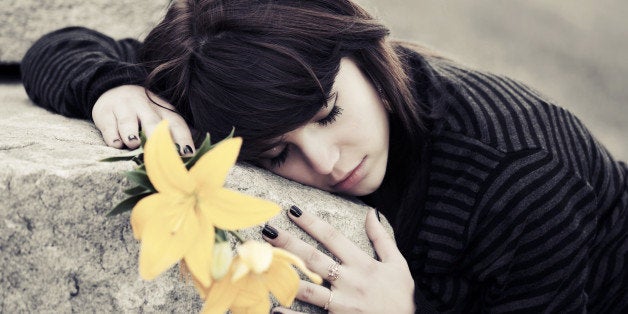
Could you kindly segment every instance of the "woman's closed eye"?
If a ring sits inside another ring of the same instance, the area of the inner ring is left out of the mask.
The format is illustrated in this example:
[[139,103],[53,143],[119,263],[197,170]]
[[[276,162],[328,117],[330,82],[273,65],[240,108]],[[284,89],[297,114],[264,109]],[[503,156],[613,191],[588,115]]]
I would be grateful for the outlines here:
[[286,160],[289,152],[289,145],[285,145],[284,149],[280,152],[277,156],[270,158],[270,163],[272,168],[276,168],[281,166]]
[[342,114],[342,108],[339,107],[335,105],[334,106],[327,116],[317,121],[318,124],[322,126],[326,126],[334,122],[338,116]]
[[[315,122],[322,126],[326,126],[335,122],[338,116],[342,114],[342,108],[338,107],[335,104],[331,111],[323,118]],[[290,145],[285,145],[284,149],[280,152],[277,156],[270,158],[270,163],[272,168],[277,168],[281,166],[286,160],[288,156],[290,149]]]

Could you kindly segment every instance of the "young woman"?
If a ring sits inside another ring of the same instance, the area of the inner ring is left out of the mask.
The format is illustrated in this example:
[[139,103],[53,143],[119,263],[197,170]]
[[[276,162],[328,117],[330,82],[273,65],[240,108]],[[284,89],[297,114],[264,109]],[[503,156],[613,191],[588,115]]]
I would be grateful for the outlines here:
[[330,288],[303,283],[297,298],[336,312],[493,312],[530,311],[625,312],[628,308],[628,172],[625,164],[614,160],[573,115],[551,104],[534,90],[514,80],[466,68],[414,46],[387,40],[388,30],[350,0],[182,0],[173,2],[163,21],[141,43],[129,39],[118,41],[84,28],[66,28],[44,36],[27,52],[22,64],[24,86],[33,102],[68,116],[93,119],[109,146],[137,148],[139,126],[149,134],[160,119],[170,119],[173,137],[185,155],[194,152],[192,129],[220,138],[234,128],[245,140],[241,157],[284,177],[328,191],[357,196],[386,215],[394,226],[397,243],[386,237],[372,212],[367,217],[367,230],[381,261],[364,255],[329,225],[294,206],[289,212],[292,220],[322,242],[342,262],[338,263],[283,231],[267,225],[262,232],[269,243],[289,249],[305,259],[309,267],[329,280]]

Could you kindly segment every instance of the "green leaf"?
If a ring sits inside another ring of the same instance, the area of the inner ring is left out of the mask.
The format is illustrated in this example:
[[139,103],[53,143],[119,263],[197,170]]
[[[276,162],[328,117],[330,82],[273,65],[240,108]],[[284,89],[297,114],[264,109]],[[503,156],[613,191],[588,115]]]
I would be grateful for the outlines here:
[[144,193],[132,196],[124,200],[114,207],[111,211],[106,214],[107,217],[109,217],[123,213],[132,210],[135,205],[143,198],[147,196],[152,194],[151,192],[148,192]]
[[234,136],[235,131],[235,127],[232,127],[232,129],[229,135],[222,140],[225,140],[231,138],[235,137]]
[[132,154],[126,155],[116,156],[110,157],[103,159],[99,160],[102,162],[108,162],[127,161],[131,160],[135,161],[134,159],[138,158],[138,156],[140,156],[139,158],[143,158],[143,150],[141,147],[129,152]]
[[206,136],[206,137],[196,152],[190,159],[185,162],[186,167],[188,170],[191,169],[198,160],[213,147],[211,144],[210,138],[210,134],[208,132]]
[[140,131],[139,133],[141,142],[140,148],[143,148],[145,146],[147,139],[146,135],[144,131]]
[[135,156],[113,156],[115,157],[110,157],[99,160],[101,162],[111,162],[124,161],[128,161],[132,160],[137,157]]
[[144,154],[143,152],[132,158],[132,162],[133,160],[138,166],[142,166],[144,165],[144,161],[143,158]]
[[124,190],[124,193],[128,195],[137,195],[142,193],[151,192],[149,190],[142,186],[135,186],[135,187]]
[[227,240],[227,233],[226,231],[219,228],[215,227],[215,231],[216,237],[217,242],[223,242]]
[[131,171],[127,171],[126,174],[127,178],[132,181],[141,186],[149,190],[150,191],[156,192],[156,190],[150,181],[146,172],[142,170],[133,170]]

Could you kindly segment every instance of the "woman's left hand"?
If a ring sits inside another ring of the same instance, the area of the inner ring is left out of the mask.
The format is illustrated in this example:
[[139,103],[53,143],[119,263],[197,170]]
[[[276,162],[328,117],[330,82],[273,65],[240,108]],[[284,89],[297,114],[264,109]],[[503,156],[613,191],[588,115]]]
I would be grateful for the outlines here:
[[[290,211],[289,217],[301,228],[320,242],[340,261],[338,266],[333,259],[289,233],[270,226],[265,227],[263,234],[266,241],[277,247],[285,249],[302,258],[309,269],[317,273],[332,284],[329,288],[302,280],[296,299],[327,309],[331,313],[414,313],[415,307],[413,296],[414,284],[407,263],[398,249],[394,241],[387,233],[377,218],[374,210],[369,211],[366,218],[366,231],[381,262],[375,259],[364,252],[337,230],[316,216],[293,207]],[[275,308],[271,313],[298,313],[284,308]]]

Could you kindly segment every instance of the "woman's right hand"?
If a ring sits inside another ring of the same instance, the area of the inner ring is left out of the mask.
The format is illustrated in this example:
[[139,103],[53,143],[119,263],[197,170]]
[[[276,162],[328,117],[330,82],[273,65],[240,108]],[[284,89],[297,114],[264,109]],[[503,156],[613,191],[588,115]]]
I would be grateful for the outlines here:
[[107,145],[113,147],[134,149],[140,146],[139,129],[143,130],[147,137],[151,135],[156,125],[163,119],[168,119],[173,139],[180,147],[180,154],[190,156],[194,151],[194,146],[190,130],[185,121],[175,110],[173,106],[153,93],[148,92],[150,96],[158,105],[152,102],[148,97],[144,88],[137,85],[123,85],[111,89],[101,95],[96,102],[92,110],[92,118],[96,126],[100,130]]

